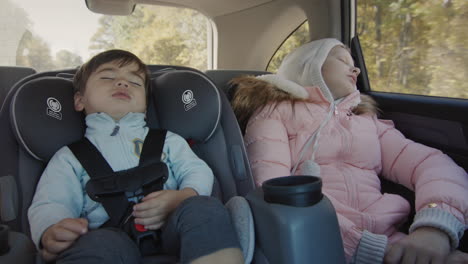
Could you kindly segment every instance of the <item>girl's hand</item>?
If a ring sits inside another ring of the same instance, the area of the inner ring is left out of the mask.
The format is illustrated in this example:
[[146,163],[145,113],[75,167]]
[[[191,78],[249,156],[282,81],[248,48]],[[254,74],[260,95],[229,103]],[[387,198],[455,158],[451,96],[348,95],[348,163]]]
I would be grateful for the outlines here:
[[137,204],[133,207],[133,215],[135,218],[135,223],[138,224],[144,225],[146,229],[152,230],[156,230],[162,227],[168,215],[174,211],[181,202],[190,197],[198,195],[196,191],[191,188],[186,188],[182,190],[164,190],[151,193],[143,198],[141,202]]
[[440,264],[444,264],[446,259],[450,253],[450,244],[449,237],[444,232],[432,227],[420,227],[406,237],[388,247],[384,259],[384,263],[389,264],[395,264],[399,263],[406,264],[421,264],[425,263]]
[[41,240],[42,247],[41,254],[44,260],[47,262],[55,260],[60,253],[68,248],[75,242],[77,238],[84,234],[88,232],[88,223],[87,219],[81,218],[67,218],[49,227],[43,234]]
[[468,263],[468,254],[460,251],[458,250],[454,250],[448,257],[446,263],[451,264],[464,264]]

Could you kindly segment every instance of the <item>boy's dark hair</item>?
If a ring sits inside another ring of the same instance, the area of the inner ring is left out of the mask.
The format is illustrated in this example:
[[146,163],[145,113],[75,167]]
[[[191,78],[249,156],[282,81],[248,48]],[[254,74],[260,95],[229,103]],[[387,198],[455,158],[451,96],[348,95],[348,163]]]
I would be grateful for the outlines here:
[[149,86],[150,80],[149,75],[149,71],[147,67],[137,56],[130,52],[124,50],[114,49],[99,53],[93,57],[88,61],[81,66],[77,71],[74,77],[73,83],[74,87],[74,92],[82,92],[85,90],[86,84],[90,76],[97,68],[103,64],[111,62],[116,61],[121,67],[135,62],[138,66],[138,73],[143,73],[145,78],[145,89],[147,96],[149,93]]

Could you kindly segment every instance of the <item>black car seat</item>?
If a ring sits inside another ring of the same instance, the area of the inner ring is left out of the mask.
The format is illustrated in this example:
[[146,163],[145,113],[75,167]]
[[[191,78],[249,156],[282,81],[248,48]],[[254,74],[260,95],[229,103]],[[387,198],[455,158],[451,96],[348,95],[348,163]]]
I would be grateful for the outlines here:
[[33,68],[26,67],[12,66],[0,66],[0,110],[6,97],[6,96],[15,83],[27,76],[37,73]]
[[[8,224],[12,230],[19,231],[29,235],[29,226],[27,216],[27,210],[31,202],[37,182],[47,162],[60,147],[71,143],[82,137],[85,129],[83,115],[73,110],[73,92],[71,80],[63,77],[69,77],[73,71],[66,72],[54,72],[39,74],[18,84],[8,100],[10,107],[4,109],[0,116],[13,126],[1,137],[8,149],[2,150],[2,156],[9,156],[8,163],[2,162],[0,185],[2,198],[2,223]],[[224,94],[220,93],[206,76],[200,72],[179,67],[178,70],[164,66],[150,67],[159,76],[153,82],[153,91],[148,110],[148,125],[153,128],[163,127],[177,133],[189,140],[193,146],[194,151],[209,164],[215,175],[215,183],[212,194],[225,202],[234,196],[245,194],[254,188],[239,129],[232,113],[222,113],[230,108],[223,107],[222,99],[226,102]],[[192,93],[190,98],[186,96],[184,101],[181,95],[188,92]]]
[[27,209],[31,201],[37,181],[36,177],[31,177],[32,169],[40,165],[33,161],[33,165],[29,166],[24,165],[31,162],[29,155],[21,148],[13,132],[11,124],[11,114],[10,107],[14,97],[15,92],[24,84],[36,79],[49,76],[54,76],[62,72],[73,74],[74,70],[40,73],[29,76],[16,83],[6,97],[3,106],[0,111],[0,144],[2,147],[0,154],[0,222],[9,226],[12,230],[24,232],[28,234],[29,230],[26,214]]
[[[1,148],[0,155],[0,222],[2,225],[0,229],[8,228],[10,232],[1,232],[0,245],[3,249],[0,258],[7,258],[1,260],[8,263],[8,259],[14,259],[16,263],[33,263],[35,256],[35,248],[29,238],[29,229],[26,214],[27,210],[32,198],[37,180],[35,176],[29,177],[38,171],[39,163],[29,157],[19,145],[13,133],[11,125],[10,106],[15,93],[22,85],[30,80],[49,75],[55,76],[56,72],[29,75],[17,82],[9,91],[0,110],[0,144]],[[29,162],[34,163],[28,167]]]
[[[314,187],[314,203],[295,205],[272,199],[265,199],[261,188],[254,189],[252,178],[240,130],[227,98],[206,75],[198,71],[181,67],[151,66],[150,70],[154,73],[153,88],[147,114],[148,125],[153,128],[164,128],[176,132],[188,140],[199,157],[205,160],[216,175],[212,194],[228,204],[238,228],[242,245],[248,245],[243,254],[258,264],[277,263],[304,263],[313,259],[323,263],[344,263],[344,253],[337,220],[332,204],[320,192],[320,184],[309,185],[285,183],[273,184],[271,189],[273,194],[279,189],[282,197],[289,196],[291,189],[301,190],[299,197],[304,197],[303,187]],[[68,79],[74,70],[35,74],[24,79],[13,87],[5,102],[10,107],[4,107],[0,113],[0,144],[2,148],[0,155],[0,211],[1,223],[7,225],[14,231],[10,237],[10,254],[0,253],[0,263],[33,263],[29,256],[34,256],[35,249],[28,237],[30,234],[27,213],[36,185],[49,158],[62,146],[73,142],[82,137],[84,130],[83,115],[73,110],[72,82]],[[174,259],[156,258],[157,263],[171,263]],[[255,224],[255,245],[253,245],[253,220]],[[251,207],[254,218],[249,217]],[[246,196],[248,204],[241,196]]]
[[230,107],[229,102],[224,94],[218,90],[214,84],[202,73],[184,70],[178,70],[165,73],[153,81],[153,99],[156,116],[158,121],[149,124],[157,124],[162,128],[168,129],[182,136],[191,142],[197,155],[207,162],[214,172],[216,180],[213,195],[226,202],[232,197],[238,195],[244,196],[255,187],[253,182],[248,161],[246,157],[243,140],[235,117]]

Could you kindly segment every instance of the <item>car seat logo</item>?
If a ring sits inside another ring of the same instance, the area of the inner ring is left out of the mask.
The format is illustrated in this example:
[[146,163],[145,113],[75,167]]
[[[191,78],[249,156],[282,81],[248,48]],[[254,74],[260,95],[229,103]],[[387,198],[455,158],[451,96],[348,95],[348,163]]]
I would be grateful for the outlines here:
[[47,107],[46,114],[50,116],[59,120],[62,120],[62,112],[61,114],[62,107],[60,103],[57,99],[53,97],[49,97],[47,100]]
[[182,97],[182,102],[184,103],[184,107],[185,111],[188,111],[197,105],[197,103],[195,99],[192,91],[191,90],[187,90],[183,92]]

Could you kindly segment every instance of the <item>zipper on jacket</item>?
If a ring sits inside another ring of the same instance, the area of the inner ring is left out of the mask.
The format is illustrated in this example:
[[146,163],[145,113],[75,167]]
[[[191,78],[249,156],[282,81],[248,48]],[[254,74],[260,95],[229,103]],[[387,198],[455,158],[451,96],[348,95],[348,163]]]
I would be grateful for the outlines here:
[[[339,151],[339,157],[341,160],[340,164],[344,163],[347,156],[351,151],[351,142],[352,137],[348,136],[350,135],[341,123],[341,119],[339,115],[335,120],[337,130],[341,136],[343,148]],[[359,203],[356,198],[357,191],[357,185],[353,176],[352,178],[351,171],[345,166],[341,166],[340,170],[344,175],[344,179],[347,183],[348,191],[348,197],[349,203],[352,208],[358,208]]]
[[117,123],[112,132],[110,135],[111,136],[116,136],[118,134],[120,127],[118,123]]

